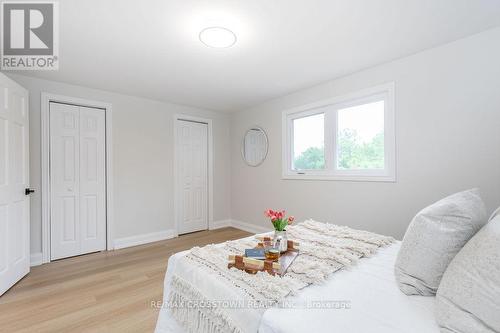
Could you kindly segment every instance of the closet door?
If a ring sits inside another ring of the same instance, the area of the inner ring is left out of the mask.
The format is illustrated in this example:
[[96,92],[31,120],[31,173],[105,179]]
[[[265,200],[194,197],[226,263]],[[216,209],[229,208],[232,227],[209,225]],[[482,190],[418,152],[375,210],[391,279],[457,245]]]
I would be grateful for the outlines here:
[[177,129],[176,149],[177,153],[178,194],[176,196],[178,199],[177,205],[179,234],[181,234],[208,229],[208,132],[208,128],[207,124],[182,120],[178,120]]
[[79,107],[65,104],[50,103],[50,162],[51,220],[51,259],[53,260],[80,254],[80,236],[79,227],[80,223],[79,190],[79,152],[80,148],[79,137]]
[[100,109],[80,107],[80,212],[81,252],[86,253],[104,250],[106,247],[106,216],[105,141],[105,111]]
[[106,246],[106,209],[105,166],[105,110],[55,103],[50,103],[50,171],[51,193],[51,259],[54,260],[82,254],[104,250]]

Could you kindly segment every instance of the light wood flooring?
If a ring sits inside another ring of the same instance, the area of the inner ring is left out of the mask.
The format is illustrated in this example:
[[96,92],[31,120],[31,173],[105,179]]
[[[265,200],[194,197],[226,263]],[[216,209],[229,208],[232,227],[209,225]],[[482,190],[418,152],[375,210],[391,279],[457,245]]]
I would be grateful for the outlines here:
[[193,233],[173,239],[125,249],[114,251],[97,253],[61,260],[33,268],[27,276],[0,298],[0,332],[51,332],[153,332],[159,312],[150,303],[162,299],[164,277],[168,258],[174,253],[199,245],[222,242],[226,240],[247,237],[249,233],[233,228],[223,228],[218,230]]

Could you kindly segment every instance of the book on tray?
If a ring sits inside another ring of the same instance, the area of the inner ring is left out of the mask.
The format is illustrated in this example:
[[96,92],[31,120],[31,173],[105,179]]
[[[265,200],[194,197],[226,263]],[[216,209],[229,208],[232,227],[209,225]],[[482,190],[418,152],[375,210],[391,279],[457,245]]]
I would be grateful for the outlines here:
[[245,252],[245,257],[251,258],[254,259],[265,260],[265,254],[264,249],[246,249]]

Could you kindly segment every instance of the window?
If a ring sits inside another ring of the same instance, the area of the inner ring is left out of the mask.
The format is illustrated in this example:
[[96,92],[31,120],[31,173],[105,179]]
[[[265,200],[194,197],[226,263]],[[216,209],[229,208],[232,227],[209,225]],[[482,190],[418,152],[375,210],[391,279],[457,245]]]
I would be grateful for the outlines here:
[[301,118],[293,119],[293,157],[292,168],[295,170],[322,170],[325,168],[324,149],[324,113],[319,113],[321,114],[312,115]]
[[370,181],[395,181],[395,143],[394,120],[394,84],[387,84],[343,97],[339,97],[283,112],[283,177],[289,179],[365,180]]
[[359,105],[337,110],[337,118],[337,168],[343,170],[354,170],[384,169],[384,108],[385,104],[383,100]]

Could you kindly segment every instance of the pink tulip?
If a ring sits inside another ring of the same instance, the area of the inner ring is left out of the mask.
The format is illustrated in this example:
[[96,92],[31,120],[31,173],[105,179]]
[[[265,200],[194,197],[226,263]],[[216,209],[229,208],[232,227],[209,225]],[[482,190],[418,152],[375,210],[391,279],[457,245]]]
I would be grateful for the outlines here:
[[269,209],[265,211],[265,215],[268,217],[270,217],[274,215],[274,212],[270,209]]

